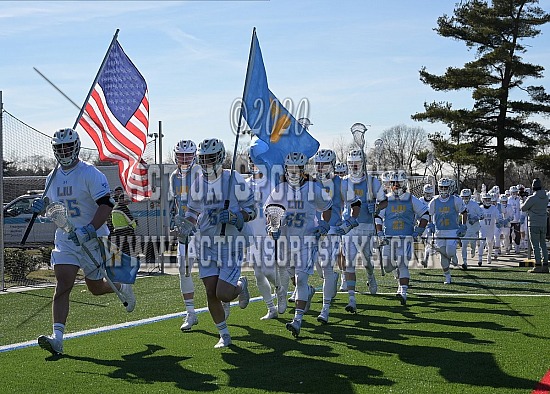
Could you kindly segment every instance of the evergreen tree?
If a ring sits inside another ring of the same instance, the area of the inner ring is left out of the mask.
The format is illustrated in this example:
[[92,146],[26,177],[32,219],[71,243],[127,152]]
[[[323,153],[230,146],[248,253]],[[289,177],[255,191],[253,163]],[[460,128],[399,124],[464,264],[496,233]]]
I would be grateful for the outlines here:
[[456,5],[453,16],[444,15],[438,19],[435,30],[439,35],[464,42],[468,49],[476,49],[475,60],[467,63],[461,68],[448,67],[444,75],[435,75],[428,72],[424,66],[420,71],[420,80],[437,91],[472,90],[473,107],[469,109],[454,109],[449,102],[424,103],[425,112],[414,114],[412,118],[419,121],[442,122],[450,128],[450,140],[438,133],[431,139],[438,154],[458,164],[473,164],[481,171],[495,176],[497,185],[504,191],[505,163],[510,160],[520,163],[535,159],[541,148],[550,144],[549,131],[541,124],[531,120],[533,115],[550,115],[550,97],[542,86],[525,86],[526,80],[542,78],[544,67],[523,61],[521,56],[527,52],[527,45],[524,41],[538,36],[542,25],[550,21],[550,15],[538,6],[538,0],[467,0]]

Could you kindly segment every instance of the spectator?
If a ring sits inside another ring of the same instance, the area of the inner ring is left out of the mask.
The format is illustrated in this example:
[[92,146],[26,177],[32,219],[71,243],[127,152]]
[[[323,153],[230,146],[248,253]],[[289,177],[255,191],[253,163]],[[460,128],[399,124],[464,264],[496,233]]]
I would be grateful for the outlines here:
[[[113,228],[111,235],[113,241],[122,252],[128,255],[132,255],[132,251],[134,250],[135,240],[135,229],[137,226],[137,222],[134,218],[128,207],[128,202],[123,193],[118,193],[118,198],[111,214],[111,221]],[[115,194],[117,194],[117,190],[115,188]]]
[[528,215],[529,226],[528,228],[530,241],[535,255],[535,267],[527,272],[536,273],[549,273],[548,260],[548,252],[545,239],[547,230],[547,208],[549,200],[548,196],[543,189],[541,179],[535,178],[532,184],[532,190],[535,192],[527,198],[521,205],[520,209]]

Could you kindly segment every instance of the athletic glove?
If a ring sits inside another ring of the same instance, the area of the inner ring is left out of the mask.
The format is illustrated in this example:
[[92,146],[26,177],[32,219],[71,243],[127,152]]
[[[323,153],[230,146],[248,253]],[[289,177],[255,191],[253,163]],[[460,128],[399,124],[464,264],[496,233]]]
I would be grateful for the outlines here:
[[78,246],[82,245],[86,242],[98,237],[94,227],[91,223],[87,225],[79,228],[69,234],[68,238],[72,241]]
[[467,228],[467,226],[463,224],[460,224],[458,229],[456,233],[458,237],[462,238],[463,237],[465,236]]
[[266,227],[266,231],[268,235],[270,235],[273,240],[278,240],[280,237],[281,236],[281,232],[279,228],[276,229],[268,225]]
[[429,231],[427,232],[432,234],[435,233],[435,224],[433,223],[428,223],[426,227],[426,229]]
[[226,209],[221,211],[218,217],[218,221],[221,223],[227,223],[232,225],[236,227],[238,231],[241,231],[244,225],[244,219],[242,214],[240,210],[234,212],[230,210]]
[[194,224],[188,220],[178,215],[175,219],[175,226],[177,233],[178,241],[183,244],[189,244],[189,237],[193,235],[196,231],[196,228]]
[[33,201],[31,208],[32,212],[38,214],[43,214],[45,211],[47,203],[47,200],[42,198],[35,198]]
[[503,221],[504,220],[501,219],[497,220],[496,224],[496,228],[500,229],[503,225]]
[[370,214],[374,214],[376,210],[376,204],[373,202],[368,202],[367,205],[367,209]]
[[355,218],[351,217],[348,219],[344,220],[344,221],[341,226],[336,229],[336,233],[339,235],[344,235],[348,233],[351,229],[356,227],[358,226],[358,222]]
[[381,230],[377,232],[377,238],[378,246],[381,247],[388,244],[389,243],[387,239],[386,240],[384,231]]
[[417,241],[422,234],[424,232],[425,228],[417,226],[416,226],[413,231],[412,236],[415,241]]
[[320,220],[318,224],[318,226],[313,229],[313,235],[318,239],[327,234],[330,228],[330,226],[326,221]]
[[468,223],[471,225],[473,225],[480,220],[478,216],[469,216],[468,219]]
[[484,214],[483,213],[479,215],[479,220],[483,220],[484,218]]

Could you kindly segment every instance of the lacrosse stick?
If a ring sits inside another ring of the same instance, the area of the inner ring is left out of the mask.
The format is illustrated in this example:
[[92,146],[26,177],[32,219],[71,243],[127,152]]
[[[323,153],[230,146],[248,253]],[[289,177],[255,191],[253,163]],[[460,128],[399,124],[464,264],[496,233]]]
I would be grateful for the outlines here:
[[[46,209],[46,216],[50,218],[56,225],[58,227],[69,234],[75,232],[75,227],[70,221],[68,217],[66,208],[64,204],[60,202],[52,202]],[[101,272],[106,281],[126,308],[128,304],[124,296],[108,276],[104,266],[97,261],[87,247],[82,243],[81,248]]]
[[[282,224],[282,220],[285,214],[286,210],[284,206],[277,204],[269,204],[265,209],[266,220],[268,225],[275,230],[279,230]],[[274,241],[274,256],[276,267],[275,266],[276,282],[276,287],[278,291],[280,284],[280,277],[278,271],[278,241],[276,238]]]
[[178,229],[178,240],[184,244],[185,252],[185,276],[188,277],[190,276],[190,267],[188,253],[189,238],[195,227],[193,223],[186,219],[181,217],[178,213],[175,219],[175,225]]
[[[365,140],[365,135],[367,128],[364,124],[360,123],[356,123],[351,126],[351,131],[354,142],[360,149],[362,153],[362,163],[363,171],[365,175],[367,182],[367,196],[368,202],[376,202],[372,188],[373,188],[373,183],[372,176],[368,176],[367,169],[366,155],[364,150]],[[381,274],[383,277],[385,274],[385,272],[382,261],[382,253],[381,248],[378,248],[380,264]],[[376,231],[376,226],[374,214],[372,215],[374,228]],[[377,147],[381,147],[380,142]]]
[[433,163],[434,161],[434,156],[432,152],[429,152],[427,155],[425,164],[425,168],[423,176],[423,179],[425,179],[427,170]]
[[375,148],[376,155],[377,171],[380,171],[380,164],[381,154],[383,150],[384,141],[381,139],[377,139],[374,144]]

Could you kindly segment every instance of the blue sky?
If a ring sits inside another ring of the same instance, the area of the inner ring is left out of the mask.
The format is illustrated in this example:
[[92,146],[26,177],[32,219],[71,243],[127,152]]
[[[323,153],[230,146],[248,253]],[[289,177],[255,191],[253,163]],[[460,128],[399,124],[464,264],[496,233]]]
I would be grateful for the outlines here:
[[[440,37],[433,31],[438,17],[453,12],[455,0],[416,0],[300,1],[274,0],[270,1],[193,1],[25,2],[0,2],[0,88],[3,92],[4,109],[34,127],[51,135],[56,128],[72,126],[78,111],[34,71],[35,66],[79,105],[83,102],[115,30],[120,29],[119,42],[148,82],[150,105],[150,132],[156,132],[160,119],[163,125],[164,139],[163,150],[167,153],[179,139],[192,139],[197,142],[208,137],[219,137],[230,150],[235,140],[230,121],[231,104],[242,95],[252,29],[256,27],[271,90],[281,100],[289,97],[295,105],[305,98],[309,104],[312,133],[325,148],[341,135],[350,140],[350,126],[357,121],[370,125],[366,143],[371,144],[386,129],[399,124],[423,128],[429,132],[446,130],[443,125],[413,122],[409,116],[423,110],[423,102],[449,100],[456,107],[471,107],[468,93],[447,93],[435,92],[420,82],[418,72],[423,65],[432,73],[442,74],[447,66],[460,66],[475,57],[462,43]],[[531,82],[550,88],[550,26],[544,26],[542,35],[528,43],[533,47],[524,57],[528,61],[547,67],[545,79]],[[539,3],[546,11],[550,10],[550,0],[543,0]],[[91,140],[83,136],[83,146],[93,147]]]

